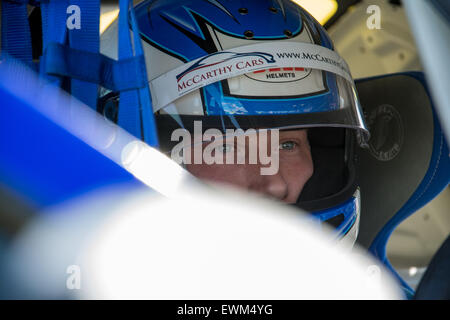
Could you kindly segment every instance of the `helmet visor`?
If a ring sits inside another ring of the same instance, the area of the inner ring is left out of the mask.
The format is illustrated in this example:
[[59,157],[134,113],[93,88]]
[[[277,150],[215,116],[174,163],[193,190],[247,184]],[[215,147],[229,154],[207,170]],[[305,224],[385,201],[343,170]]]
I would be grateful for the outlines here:
[[[278,83],[276,87],[271,83],[267,90],[263,88],[255,89],[247,86],[246,95],[236,94],[233,90],[233,81],[243,82],[247,81],[247,75],[241,76],[237,79],[231,79],[210,85],[184,96],[158,111],[155,116],[162,144],[169,143],[172,132],[180,127],[192,133],[201,125],[202,133],[209,129],[217,129],[225,134],[232,129],[240,129],[244,130],[253,129],[270,129],[289,130],[324,127],[355,129],[360,146],[365,146],[369,138],[369,133],[365,124],[354,83],[329,72],[318,70],[309,70],[310,74],[316,72],[316,79],[321,79],[311,85],[311,75],[307,82],[302,79],[295,83]],[[288,77],[290,72],[266,71],[265,77],[270,77],[276,74]],[[299,76],[293,72],[290,76],[294,78]],[[305,82],[309,87],[305,90]]]

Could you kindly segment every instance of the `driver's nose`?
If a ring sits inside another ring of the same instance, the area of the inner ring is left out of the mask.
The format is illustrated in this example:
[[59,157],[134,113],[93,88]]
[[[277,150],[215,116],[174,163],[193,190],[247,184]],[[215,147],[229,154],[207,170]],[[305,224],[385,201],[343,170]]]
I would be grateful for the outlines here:
[[287,198],[288,194],[288,183],[278,171],[275,175],[257,175],[257,179],[249,186],[249,189],[256,192],[264,194],[272,198],[279,199],[277,200],[283,201]]

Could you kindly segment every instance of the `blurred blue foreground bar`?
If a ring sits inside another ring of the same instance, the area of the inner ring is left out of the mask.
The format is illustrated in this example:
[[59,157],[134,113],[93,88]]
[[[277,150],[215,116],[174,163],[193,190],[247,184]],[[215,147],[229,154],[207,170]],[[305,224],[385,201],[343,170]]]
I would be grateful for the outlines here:
[[[78,119],[72,114],[83,114],[85,106],[55,87],[46,83],[33,72],[16,61],[9,59],[0,63],[0,184],[18,195],[38,209],[63,202],[98,188],[119,184],[142,185],[129,172],[68,131],[64,125],[65,121],[71,121],[74,127],[87,128],[86,121],[95,121],[89,113],[84,118]],[[60,116],[61,121],[49,118],[43,110],[51,111]],[[85,133],[91,135],[90,139],[95,141],[95,130]]]

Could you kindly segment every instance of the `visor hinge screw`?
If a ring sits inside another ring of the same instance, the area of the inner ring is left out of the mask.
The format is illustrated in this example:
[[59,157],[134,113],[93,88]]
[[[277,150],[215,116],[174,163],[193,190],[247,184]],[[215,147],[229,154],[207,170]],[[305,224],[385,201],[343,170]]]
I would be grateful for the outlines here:
[[286,29],[285,31],[284,29],[284,34],[285,34],[287,38],[291,38],[292,36],[292,32],[291,31]]
[[246,8],[239,8],[238,11],[241,15],[245,15],[248,14],[248,9]]
[[244,36],[248,39],[252,39],[254,37],[254,33],[250,30],[248,30],[244,32]]

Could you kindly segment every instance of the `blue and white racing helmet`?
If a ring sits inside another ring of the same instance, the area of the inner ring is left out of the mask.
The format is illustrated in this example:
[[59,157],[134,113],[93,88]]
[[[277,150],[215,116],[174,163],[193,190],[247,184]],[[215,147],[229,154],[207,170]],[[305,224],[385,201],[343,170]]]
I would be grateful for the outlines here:
[[[355,166],[355,148],[366,144],[369,135],[364,122],[353,80],[346,63],[334,50],[332,42],[320,24],[301,7],[288,0],[147,0],[136,5],[135,11],[145,55],[148,78],[161,149],[166,151],[172,149],[171,133],[179,127],[193,132],[196,121],[201,121],[203,131],[213,128],[219,129],[225,134],[227,129],[256,129],[260,128],[286,130],[308,128],[308,135],[314,166],[314,173],[303,189],[295,205],[312,213],[318,220],[333,225],[340,236],[355,240],[358,232],[360,199]],[[113,91],[103,95],[99,110],[114,120],[124,112],[117,112],[118,96]],[[102,36],[102,52],[114,58],[117,51],[117,25],[113,24]]]

